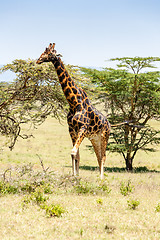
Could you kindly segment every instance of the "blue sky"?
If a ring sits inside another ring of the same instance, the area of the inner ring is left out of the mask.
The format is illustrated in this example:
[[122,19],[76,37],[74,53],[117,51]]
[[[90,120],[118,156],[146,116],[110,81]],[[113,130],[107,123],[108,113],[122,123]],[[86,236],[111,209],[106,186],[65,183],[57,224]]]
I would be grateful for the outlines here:
[[0,50],[0,64],[4,64],[9,63],[15,59],[25,59],[29,58],[34,59],[38,58],[50,42],[55,42],[57,51],[63,55],[63,61],[67,64],[71,64],[83,66],[105,67],[109,63],[104,61],[114,57],[135,56],[160,56],[160,0],[59,0],[4,0],[0,0],[0,21],[1,25]]

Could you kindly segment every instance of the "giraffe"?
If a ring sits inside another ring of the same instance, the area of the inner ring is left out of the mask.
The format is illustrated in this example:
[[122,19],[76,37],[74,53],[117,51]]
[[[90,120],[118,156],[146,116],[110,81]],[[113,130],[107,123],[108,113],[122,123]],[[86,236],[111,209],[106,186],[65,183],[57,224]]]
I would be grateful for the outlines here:
[[69,112],[67,116],[67,120],[69,128],[69,132],[72,140],[73,146],[71,153],[72,163],[72,171],[74,176],[79,175],[79,161],[80,163],[79,147],[84,138],[87,137],[91,142],[95,151],[98,162],[100,174],[102,180],[104,176],[104,165],[106,158],[106,148],[108,141],[110,133],[110,126],[109,122],[104,115],[97,110],[92,104],[85,91],[81,88],[76,85],[69,75],[61,59],[61,55],[56,53],[55,47],[55,43],[50,43],[48,48],[46,48],[39,58],[36,63],[40,64],[44,62],[51,62],[53,63],[59,79],[62,89],[67,100],[69,104]]

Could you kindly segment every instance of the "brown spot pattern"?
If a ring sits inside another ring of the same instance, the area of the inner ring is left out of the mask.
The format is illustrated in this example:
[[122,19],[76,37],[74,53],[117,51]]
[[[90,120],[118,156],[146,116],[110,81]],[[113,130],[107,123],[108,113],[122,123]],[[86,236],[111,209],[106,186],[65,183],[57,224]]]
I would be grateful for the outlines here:
[[36,63],[40,63],[49,61],[53,63],[55,67],[60,83],[66,98],[70,106],[70,110],[68,114],[67,119],[69,127],[69,132],[73,143],[72,156],[73,166],[74,164],[74,160],[77,165],[73,167],[73,174],[78,173],[79,169],[79,163],[80,159],[78,150],[82,140],[86,137],[90,139],[96,154],[98,162],[100,169],[101,175],[103,178],[103,170],[102,168],[106,158],[106,148],[110,133],[110,125],[108,121],[103,114],[98,111],[91,103],[85,91],[76,85],[67,72],[63,63],[59,56],[58,58],[54,49],[55,44],[50,44],[48,49],[47,47],[45,51],[40,57]]

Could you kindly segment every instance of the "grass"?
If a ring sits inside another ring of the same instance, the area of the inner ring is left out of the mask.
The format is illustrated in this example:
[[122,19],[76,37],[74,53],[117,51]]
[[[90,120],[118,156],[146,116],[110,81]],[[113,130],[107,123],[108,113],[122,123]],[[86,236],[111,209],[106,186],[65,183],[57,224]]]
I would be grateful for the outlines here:
[[[159,209],[160,197],[160,151],[148,154],[139,152],[134,162],[136,169],[134,173],[127,173],[124,169],[125,165],[122,157],[115,154],[107,154],[105,178],[102,182],[99,178],[99,173],[97,169],[97,161],[95,155],[90,152],[87,148],[89,142],[86,138],[80,148],[81,159],[80,166],[80,176],[76,178],[71,177],[71,161],[70,154],[72,146],[68,132],[67,126],[65,122],[61,125],[55,119],[48,119],[45,123],[36,130],[34,134],[35,137],[27,140],[19,140],[12,152],[6,149],[1,153],[0,162],[1,175],[0,194],[0,235],[2,240],[34,239],[75,240],[82,239],[87,240],[98,239],[154,239],[160,239],[160,213]],[[44,167],[41,166],[40,159],[43,161]],[[60,214],[60,217],[55,217],[56,214]]]

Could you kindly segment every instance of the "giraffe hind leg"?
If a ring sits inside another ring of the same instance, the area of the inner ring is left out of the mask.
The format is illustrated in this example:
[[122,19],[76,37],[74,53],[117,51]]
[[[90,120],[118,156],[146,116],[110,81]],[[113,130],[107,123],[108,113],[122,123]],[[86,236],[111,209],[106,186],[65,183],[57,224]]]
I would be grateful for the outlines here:
[[104,178],[104,165],[106,158],[106,153],[107,139],[105,138],[103,133],[99,134],[97,134],[93,139],[92,137],[91,142],[93,146],[94,150],[96,154],[99,166],[101,180],[102,179]]
[[101,175],[101,179],[103,179],[104,175],[104,166],[106,159],[106,149],[109,137],[109,135],[105,132],[107,131],[104,131],[101,136],[101,169],[100,171]]
[[91,139],[90,139],[96,155],[98,161],[99,167],[101,178],[102,180],[104,172],[103,167],[102,158],[101,143],[101,136],[102,135],[98,134],[95,136]]

